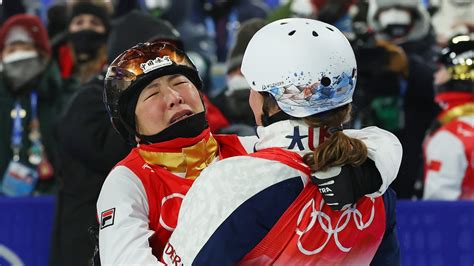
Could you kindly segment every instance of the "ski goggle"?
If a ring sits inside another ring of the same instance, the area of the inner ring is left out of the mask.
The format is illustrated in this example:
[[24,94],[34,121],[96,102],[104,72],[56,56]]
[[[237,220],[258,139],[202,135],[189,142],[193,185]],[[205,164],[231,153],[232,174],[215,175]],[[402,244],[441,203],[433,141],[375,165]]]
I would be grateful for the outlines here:
[[107,71],[106,80],[122,80],[128,82],[132,82],[140,76],[154,71],[163,69],[169,66],[181,66],[196,70],[194,65],[184,52],[178,49],[172,44],[168,42],[158,41],[148,43],[141,43],[127,50],[121,54],[112,62]]

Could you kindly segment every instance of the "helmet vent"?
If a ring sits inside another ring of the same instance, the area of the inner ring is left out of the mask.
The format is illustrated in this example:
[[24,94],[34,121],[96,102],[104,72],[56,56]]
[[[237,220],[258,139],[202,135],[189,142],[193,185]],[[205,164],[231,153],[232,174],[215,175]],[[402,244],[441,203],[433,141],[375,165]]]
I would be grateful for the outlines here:
[[312,35],[315,37],[318,37],[318,33],[316,31],[312,31]]
[[252,85],[255,86],[256,85],[255,81],[252,81]]
[[290,36],[295,35],[293,34],[297,31],[295,30],[292,31],[287,34]]
[[334,32],[334,30],[332,28],[326,27],[327,29]]
[[330,85],[331,83],[331,82],[330,78],[326,77],[323,77],[321,80],[321,84],[326,87]]
[[281,22],[280,25],[284,25],[288,23],[286,22]]

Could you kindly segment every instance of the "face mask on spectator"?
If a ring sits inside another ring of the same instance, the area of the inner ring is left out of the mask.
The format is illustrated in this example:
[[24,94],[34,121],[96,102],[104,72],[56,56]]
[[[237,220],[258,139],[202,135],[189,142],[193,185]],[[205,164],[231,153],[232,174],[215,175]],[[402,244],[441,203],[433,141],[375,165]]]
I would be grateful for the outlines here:
[[379,19],[380,23],[383,28],[385,33],[395,38],[399,38],[408,35],[409,32],[412,26],[412,19],[410,14],[408,11],[394,8],[393,8],[380,12]]
[[73,46],[74,51],[76,56],[76,61],[79,63],[83,63],[94,59],[97,55],[97,53],[100,48],[106,41],[106,33],[99,33],[95,31],[91,30],[83,30],[75,32],[69,34],[69,39]]
[[46,62],[39,55],[36,51],[17,51],[12,53],[5,56],[2,61],[3,63],[3,71],[9,85],[9,89],[16,91],[23,86],[39,75],[44,70],[46,66]]
[[234,92],[239,90],[246,89],[250,89],[250,86],[245,78],[241,75],[235,75],[231,77],[229,77],[227,82],[228,90],[226,91],[226,95],[229,96]]

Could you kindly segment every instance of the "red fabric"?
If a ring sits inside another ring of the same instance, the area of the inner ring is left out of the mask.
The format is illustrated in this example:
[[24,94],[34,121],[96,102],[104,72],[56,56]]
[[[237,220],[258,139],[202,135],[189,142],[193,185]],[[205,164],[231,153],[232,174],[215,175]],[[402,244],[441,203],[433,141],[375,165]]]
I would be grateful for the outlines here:
[[441,163],[442,165],[441,161],[433,160],[431,161],[430,161],[427,167],[427,170],[430,171],[434,171],[438,172],[441,168]]
[[[184,197],[195,180],[179,177],[158,166],[147,164],[140,156],[138,150],[141,148],[134,148],[126,158],[117,164],[117,166],[122,165],[132,170],[138,177],[141,181],[145,189],[149,208],[149,226],[155,233],[149,240],[153,253],[158,259],[162,255],[165,245],[168,241],[171,234],[176,226],[179,210]],[[216,139],[219,144],[220,152],[227,157],[242,155],[243,148],[239,149],[242,146],[235,136],[220,136]],[[233,149],[230,147],[238,147]]]
[[457,106],[471,102],[474,102],[474,93],[464,92],[442,92],[444,93],[440,93],[435,96],[435,101],[436,103],[445,105],[445,111],[440,114],[439,117],[444,116],[445,112],[454,107]]
[[239,140],[237,135],[213,135],[216,140],[219,144],[219,158],[222,159],[235,156],[238,155],[243,155],[247,154],[246,150],[245,149],[241,144]]
[[[286,211],[261,242],[240,261],[239,265],[369,265],[377,250],[382,240],[386,225],[386,219],[383,199],[379,197],[375,199],[364,197],[351,207],[340,211],[334,211],[325,204],[317,186],[310,184],[306,186],[298,197]],[[291,167],[299,169],[303,163],[299,155],[295,156],[292,152],[281,150],[270,149],[250,155],[256,157],[279,161]]]
[[0,51],[3,51],[5,43],[5,40],[11,28],[15,26],[20,26],[24,28],[28,32],[30,36],[34,41],[35,45],[49,56],[51,56],[51,49],[47,32],[40,19],[36,16],[28,14],[20,14],[10,17],[2,26],[0,32]]
[[248,156],[277,161],[289,166],[300,171],[304,173],[308,176],[312,173],[309,167],[303,163],[302,158],[299,154],[292,152],[287,151],[280,148],[267,148],[254,153],[248,155]]
[[474,157],[474,128],[468,124],[458,120],[456,120],[443,126],[440,130],[446,130],[450,132],[460,139],[464,146],[465,151],[466,159],[468,163],[461,187],[461,192],[460,199],[465,199],[474,200]]
[[72,74],[74,66],[74,61],[71,49],[70,48],[67,44],[64,44],[58,48],[58,62],[61,73],[61,77],[64,78],[69,78]]
[[206,95],[202,94],[203,101],[206,108],[206,118],[209,124],[212,133],[216,133],[220,130],[230,125],[228,121],[222,113],[216,106],[212,104]]

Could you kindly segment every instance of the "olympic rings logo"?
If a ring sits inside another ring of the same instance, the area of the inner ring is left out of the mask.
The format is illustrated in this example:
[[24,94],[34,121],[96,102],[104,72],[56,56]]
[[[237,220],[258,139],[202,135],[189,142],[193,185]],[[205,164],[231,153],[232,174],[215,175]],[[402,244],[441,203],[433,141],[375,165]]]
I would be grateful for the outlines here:
[[[338,248],[343,252],[349,252],[352,248],[343,246],[338,237],[338,233],[342,231],[346,228],[352,217],[357,229],[361,231],[370,226],[374,219],[375,211],[374,198],[369,198],[372,202],[372,207],[369,220],[364,224],[361,212],[356,208],[356,204],[352,205],[343,211],[336,224],[335,228],[332,228],[331,217],[322,211],[324,201],[322,199],[318,210],[316,211],[314,199],[309,200],[302,209],[298,217],[296,233],[298,236],[297,246],[300,251],[301,252],[306,255],[312,255],[317,254],[322,251],[333,237]],[[304,247],[301,241],[301,239],[305,233],[309,232],[315,225],[317,220],[320,227],[327,233],[327,237],[324,243],[319,247],[313,250],[309,250]],[[299,227],[305,213],[311,207],[311,220],[306,229],[300,230]]]

